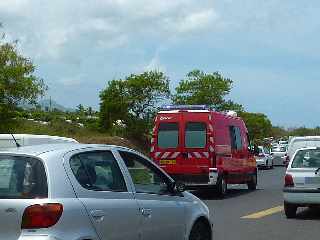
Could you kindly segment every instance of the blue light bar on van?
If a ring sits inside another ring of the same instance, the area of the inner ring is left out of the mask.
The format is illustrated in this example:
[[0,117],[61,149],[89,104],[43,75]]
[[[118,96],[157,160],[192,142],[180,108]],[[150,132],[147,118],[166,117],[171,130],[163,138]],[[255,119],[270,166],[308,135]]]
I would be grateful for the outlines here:
[[162,110],[209,110],[209,107],[205,105],[165,105],[160,108]]

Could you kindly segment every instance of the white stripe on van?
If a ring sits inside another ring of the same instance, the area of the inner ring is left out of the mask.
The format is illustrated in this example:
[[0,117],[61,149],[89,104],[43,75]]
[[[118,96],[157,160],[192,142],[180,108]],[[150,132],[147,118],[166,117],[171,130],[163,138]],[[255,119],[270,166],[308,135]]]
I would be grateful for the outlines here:
[[163,159],[168,157],[170,154],[170,152],[165,152],[162,156],[161,158]]
[[210,152],[214,152],[214,149],[211,145],[209,148]]
[[196,158],[201,158],[201,154],[198,152],[193,152],[193,154],[194,154]]
[[181,153],[179,152],[175,152],[172,156],[171,158],[175,159],[177,157],[179,157],[177,156]]
[[207,158],[209,158],[209,152],[203,152],[203,155]]

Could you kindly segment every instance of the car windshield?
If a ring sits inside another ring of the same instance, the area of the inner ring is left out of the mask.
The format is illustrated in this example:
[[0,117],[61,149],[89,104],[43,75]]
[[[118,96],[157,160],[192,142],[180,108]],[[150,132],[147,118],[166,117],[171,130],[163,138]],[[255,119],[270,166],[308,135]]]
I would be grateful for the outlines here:
[[0,156],[0,199],[23,199],[42,198],[46,198],[48,194],[47,185],[46,175],[44,167],[40,160],[26,157],[4,156]]
[[299,150],[295,156],[292,163],[291,168],[319,168],[320,166],[320,149],[308,149],[304,150]]

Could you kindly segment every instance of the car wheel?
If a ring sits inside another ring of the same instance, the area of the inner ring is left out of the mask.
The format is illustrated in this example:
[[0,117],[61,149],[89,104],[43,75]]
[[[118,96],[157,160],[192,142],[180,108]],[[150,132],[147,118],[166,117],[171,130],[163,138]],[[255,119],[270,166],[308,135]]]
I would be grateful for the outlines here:
[[225,180],[224,176],[220,176],[220,178],[217,185],[217,192],[219,196],[219,197],[224,198],[227,193],[227,184]]
[[189,238],[189,240],[211,240],[211,230],[207,225],[206,223],[202,221],[199,221],[195,223],[191,231]]
[[256,190],[257,182],[257,173],[255,173],[251,178],[251,179],[247,184],[249,190]]
[[293,218],[295,218],[296,217],[297,205],[289,203],[284,202],[284,208],[285,214],[288,219]]

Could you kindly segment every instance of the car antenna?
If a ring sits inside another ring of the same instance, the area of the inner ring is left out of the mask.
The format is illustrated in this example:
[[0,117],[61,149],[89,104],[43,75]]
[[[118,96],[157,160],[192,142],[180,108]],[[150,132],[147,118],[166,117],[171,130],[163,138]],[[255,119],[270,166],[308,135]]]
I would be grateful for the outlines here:
[[17,141],[13,134],[11,134],[12,137],[15,143],[17,148],[21,147],[21,146]]

